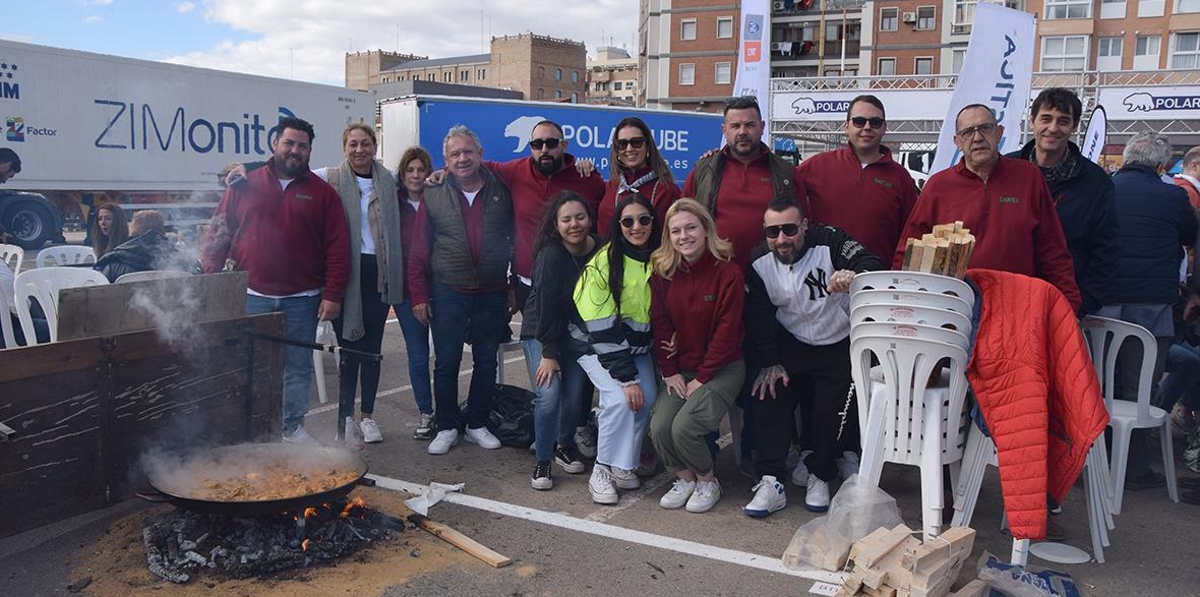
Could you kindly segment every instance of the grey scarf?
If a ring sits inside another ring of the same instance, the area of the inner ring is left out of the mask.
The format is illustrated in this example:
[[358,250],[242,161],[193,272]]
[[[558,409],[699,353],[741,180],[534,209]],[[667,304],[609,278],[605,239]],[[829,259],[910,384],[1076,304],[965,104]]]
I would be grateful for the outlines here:
[[[373,191],[369,197],[367,218],[374,241],[379,273],[377,289],[388,304],[400,304],[403,299],[403,265],[399,206],[395,180],[392,175],[380,161],[374,160],[372,166]],[[365,336],[361,290],[361,221],[361,195],[356,176],[347,159],[339,167],[328,170],[329,183],[338,191],[346,214],[351,244],[351,273],[342,306],[343,338],[353,341]]]

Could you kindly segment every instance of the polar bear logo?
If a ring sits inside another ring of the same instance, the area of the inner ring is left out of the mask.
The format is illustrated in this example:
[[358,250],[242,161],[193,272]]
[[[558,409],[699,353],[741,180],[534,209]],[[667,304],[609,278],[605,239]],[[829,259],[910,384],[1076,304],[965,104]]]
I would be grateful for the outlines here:
[[1148,112],[1154,109],[1154,97],[1147,93],[1139,92],[1127,96],[1122,102],[1130,112]]
[[796,114],[814,114],[817,110],[814,100],[806,97],[802,97],[792,102],[791,106],[794,110]]
[[537,124],[546,120],[543,116],[521,116],[511,122],[505,127],[504,134],[505,137],[515,137],[518,141],[513,153],[523,153],[526,149],[533,130]]

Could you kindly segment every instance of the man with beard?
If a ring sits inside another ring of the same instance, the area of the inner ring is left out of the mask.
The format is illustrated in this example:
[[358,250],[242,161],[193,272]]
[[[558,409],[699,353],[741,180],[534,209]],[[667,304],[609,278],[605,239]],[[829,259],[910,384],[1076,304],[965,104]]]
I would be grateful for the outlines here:
[[1030,110],[1029,125],[1035,137],[1021,149],[1006,156],[1032,162],[1038,166],[1049,188],[1073,262],[1075,278],[1082,297],[1082,315],[1095,313],[1104,303],[1116,272],[1120,251],[1113,182],[1103,169],[1083,156],[1077,146],[1068,140],[1078,127],[1082,113],[1082,103],[1075,93],[1063,88],[1050,88],[1041,92],[1034,100]]
[[786,462],[793,431],[792,414],[802,399],[812,400],[813,450],[802,463],[808,468],[805,508],[811,511],[824,512],[830,503],[829,483],[838,475],[836,459],[842,455],[838,438],[841,427],[858,424],[852,418],[843,422],[841,414],[851,383],[850,352],[849,285],[855,273],[882,269],[882,262],[843,230],[822,224],[809,224],[801,208],[789,198],[771,200],[763,217],[763,232],[767,240],[754,251],[745,275],[748,291],[744,312],[748,351],[752,351],[761,368],[752,385],[750,406],[757,442],[756,472],[760,477],[753,499],[743,510],[750,517],[765,517],[788,505],[782,480],[787,473]]
[[694,198],[711,211],[716,222],[719,236],[731,240],[734,248],[734,259],[742,268],[747,264],[750,251],[760,241],[761,231],[755,223],[770,200],[777,197],[790,197],[807,210],[808,201],[800,176],[793,165],[771,152],[762,141],[765,126],[756,98],[748,96],[732,98],[726,101],[721,129],[727,144],[722,150],[698,161],[696,167],[689,173],[682,190],[682,197]]
[[874,95],[862,95],[851,100],[846,116],[845,129],[848,141],[842,148],[817,154],[801,162],[797,167],[801,175],[812,211],[813,220],[841,228],[858,240],[875,255],[883,258],[890,254],[899,241],[899,236],[917,199],[917,187],[907,170],[893,160],[891,150],[881,144],[887,128],[884,106]]
[[893,261],[893,270],[901,268],[908,238],[920,238],[931,231],[934,225],[962,221],[976,239],[970,267],[1005,271],[1043,279],[1059,289],[1077,313],[1081,308],[1082,300],[1061,224],[1048,188],[1040,170],[1030,162],[1001,156],[998,149],[1005,128],[998,124],[991,109],[981,104],[972,104],[963,108],[956,117],[955,145],[964,155],[957,164],[932,176],[926,185],[898,241]]
[[[333,320],[339,314],[350,270],[349,229],[338,193],[308,169],[314,132],[311,124],[296,117],[281,118],[272,145],[273,154],[266,166],[249,172],[244,182],[229,186],[216,209],[205,240],[201,261],[206,274],[232,268],[248,272],[247,313],[283,312],[286,337],[309,343],[315,337],[318,320]],[[283,441],[294,443],[317,443],[305,430],[303,424],[308,404],[312,365],[310,349],[288,346],[284,349],[283,402]]]
[[[413,230],[407,273],[413,315],[420,323],[431,326],[435,356],[434,377],[435,422],[438,432],[426,450],[433,455],[445,455],[459,440],[464,427],[466,440],[486,449],[500,449],[501,443],[486,427],[494,399],[498,349],[507,317],[507,274],[512,258],[513,236],[513,202],[507,189],[493,174],[481,168],[483,149],[476,134],[459,124],[449,130],[442,144],[448,175],[441,184],[428,190],[417,212]],[[458,388],[463,346],[469,338],[472,346],[473,370],[465,415],[459,407]]]

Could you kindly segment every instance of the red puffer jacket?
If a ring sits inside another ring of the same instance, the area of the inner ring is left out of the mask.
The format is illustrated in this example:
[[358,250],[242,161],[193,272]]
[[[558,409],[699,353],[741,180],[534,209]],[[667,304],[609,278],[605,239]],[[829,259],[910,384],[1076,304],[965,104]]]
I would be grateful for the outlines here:
[[1047,492],[1060,502],[1081,472],[1091,444],[1107,426],[1109,419],[1097,376],[1072,309],[1060,291],[1043,280],[1012,273],[975,268],[967,273],[979,288],[982,305],[976,340],[967,375],[996,445],[1004,502],[1013,536],[1019,539],[1040,539],[1046,536]]

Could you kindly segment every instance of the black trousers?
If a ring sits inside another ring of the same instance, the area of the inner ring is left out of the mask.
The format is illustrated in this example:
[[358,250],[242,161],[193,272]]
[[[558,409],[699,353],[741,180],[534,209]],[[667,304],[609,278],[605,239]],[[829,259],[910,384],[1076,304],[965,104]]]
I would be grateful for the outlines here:
[[[376,255],[362,254],[360,260],[360,288],[362,304],[362,314],[365,333],[362,338],[352,341],[343,338],[343,317],[339,315],[333,322],[340,346],[376,354],[380,353],[387,316],[391,308],[377,290],[378,268]],[[381,363],[342,353],[339,363],[339,421],[353,414],[356,391],[361,377],[361,412],[365,415],[372,415],[380,381]]]
[[[811,410],[804,424],[811,438],[811,453],[805,463],[810,473],[825,481],[833,481],[837,475],[835,460],[842,453],[841,445],[837,439],[842,411],[851,382],[849,339],[827,346],[812,346],[799,342],[789,334],[780,334],[777,347],[781,362],[790,379],[788,386],[776,385],[776,398],[751,399],[757,444],[756,473],[782,479],[787,476],[786,459],[794,434],[793,413],[804,397],[811,396]],[[857,425],[857,420],[847,419],[847,426]]]

